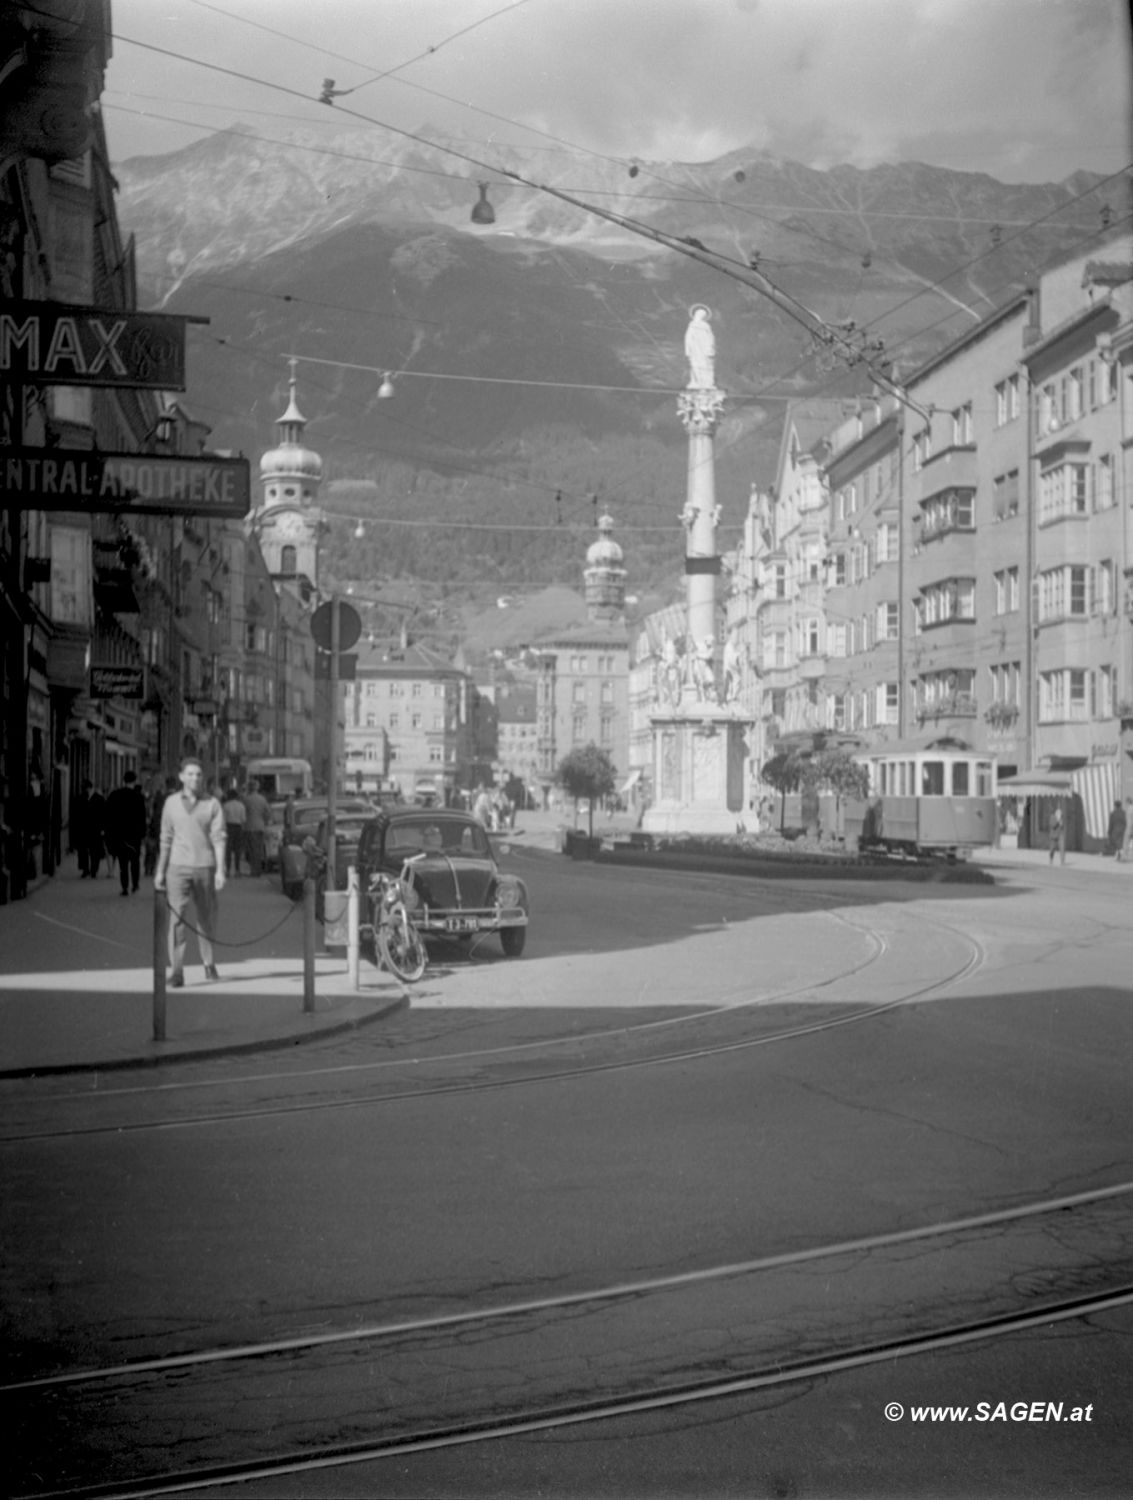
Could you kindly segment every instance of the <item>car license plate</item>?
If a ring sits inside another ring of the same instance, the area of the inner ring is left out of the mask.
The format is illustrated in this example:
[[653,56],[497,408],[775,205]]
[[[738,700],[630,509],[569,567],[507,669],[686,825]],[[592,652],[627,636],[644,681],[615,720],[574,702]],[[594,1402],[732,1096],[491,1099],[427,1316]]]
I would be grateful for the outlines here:
[[452,932],[463,932],[475,930],[475,920],[471,918],[461,917],[446,917],[445,922],[446,930]]

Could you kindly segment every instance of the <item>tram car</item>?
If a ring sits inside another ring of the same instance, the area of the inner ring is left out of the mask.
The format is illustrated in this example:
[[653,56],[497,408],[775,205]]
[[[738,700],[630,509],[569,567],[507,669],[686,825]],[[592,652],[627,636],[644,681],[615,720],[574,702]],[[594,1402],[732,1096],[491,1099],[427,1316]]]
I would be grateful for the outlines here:
[[974,848],[993,845],[997,832],[996,765],[994,757],[951,738],[932,741],[889,742],[858,753],[854,758],[869,770],[870,792],[867,801],[849,800],[845,807],[844,830],[847,845],[907,855],[963,858]]

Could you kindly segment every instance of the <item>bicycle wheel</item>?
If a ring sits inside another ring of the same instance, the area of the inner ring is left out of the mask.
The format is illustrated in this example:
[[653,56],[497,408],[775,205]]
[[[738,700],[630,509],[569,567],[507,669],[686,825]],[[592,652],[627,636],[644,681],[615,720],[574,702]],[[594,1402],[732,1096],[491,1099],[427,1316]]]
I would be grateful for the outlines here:
[[390,907],[377,929],[378,942],[383,960],[390,971],[404,981],[412,982],[420,979],[426,969],[427,957],[423,940],[409,919],[404,906],[398,902]]

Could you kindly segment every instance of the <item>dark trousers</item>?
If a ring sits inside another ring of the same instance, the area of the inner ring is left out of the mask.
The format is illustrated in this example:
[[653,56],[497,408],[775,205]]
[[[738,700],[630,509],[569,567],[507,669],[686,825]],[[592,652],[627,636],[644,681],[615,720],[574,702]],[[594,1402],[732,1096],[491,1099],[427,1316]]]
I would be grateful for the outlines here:
[[84,839],[76,844],[80,874],[84,876],[97,877],[103,853],[101,839],[90,840]]
[[239,824],[226,824],[226,873],[233,874],[239,874],[240,861],[244,851],[244,827]]
[[140,878],[140,848],[135,846],[120,845],[118,849],[119,873],[121,887],[123,894],[127,893],[131,886],[134,891],[138,890]]
[[258,877],[262,872],[265,852],[265,837],[263,831],[255,831],[244,829],[244,841],[251,874]]

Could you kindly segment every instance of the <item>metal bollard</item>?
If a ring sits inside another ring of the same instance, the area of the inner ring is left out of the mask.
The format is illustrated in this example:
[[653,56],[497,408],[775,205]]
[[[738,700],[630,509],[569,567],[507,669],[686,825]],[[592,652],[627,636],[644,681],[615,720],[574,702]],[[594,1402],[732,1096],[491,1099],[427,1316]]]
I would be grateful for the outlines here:
[[165,891],[155,889],[153,915],[153,1040],[166,1041],[166,969],[168,961],[168,905]]
[[347,946],[348,968],[351,985],[357,991],[360,987],[360,894],[357,867],[350,865],[347,872]]
[[309,874],[303,881],[303,948],[304,980],[303,1009],[305,1013],[313,1013],[315,1009],[315,949],[316,927],[316,882]]

